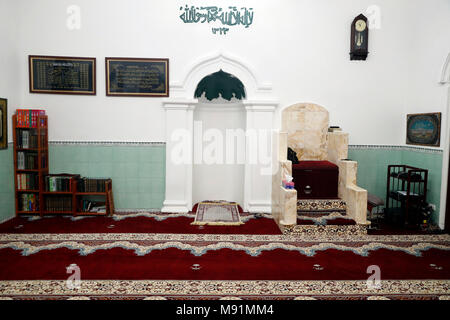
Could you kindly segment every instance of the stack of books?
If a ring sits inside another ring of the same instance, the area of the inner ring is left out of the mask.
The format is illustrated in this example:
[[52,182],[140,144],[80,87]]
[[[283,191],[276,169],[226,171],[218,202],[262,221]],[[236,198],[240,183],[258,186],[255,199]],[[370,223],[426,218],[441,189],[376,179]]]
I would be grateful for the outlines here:
[[37,174],[31,174],[19,173],[21,174],[17,174],[17,189],[20,190],[38,190],[39,188],[39,178]]
[[71,177],[61,176],[46,176],[45,179],[45,189],[46,191],[55,192],[70,192],[71,190]]
[[106,181],[111,180],[108,178],[90,178],[82,177],[84,178],[79,178],[77,182],[77,190],[80,192],[105,192],[106,190],[106,186],[105,188]]
[[19,210],[22,211],[26,211],[28,212],[35,211],[39,210],[37,198],[36,194],[28,194],[24,193],[19,196]]
[[38,148],[38,144],[37,135],[32,135],[29,130],[21,130],[17,132],[17,148],[25,149],[30,148]]
[[37,169],[38,165],[38,156],[36,153],[18,152],[17,153],[17,169],[20,170],[32,170]]
[[70,196],[60,196],[56,197],[52,196],[47,196],[45,200],[46,211],[51,212],[66,211],[71,211],[73,210],[72,205],[72,197]]
[[17,122],[16,127],[19,128],[37,128],[38,121],[38,117],[42,115],[45,115],[45,110],[20,109],[17,109],[16,112],[17,118]]

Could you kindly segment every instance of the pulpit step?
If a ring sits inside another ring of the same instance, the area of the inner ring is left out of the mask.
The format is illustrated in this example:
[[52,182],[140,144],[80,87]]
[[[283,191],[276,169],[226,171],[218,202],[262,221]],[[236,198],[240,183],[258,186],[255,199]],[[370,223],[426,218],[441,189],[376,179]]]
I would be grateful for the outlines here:
[[321,215],[325,214],[336,213],[336,212],[344,215],[346,214],[346,201],[339,199],[301,199],[297,201],[297,214],[317,214]]

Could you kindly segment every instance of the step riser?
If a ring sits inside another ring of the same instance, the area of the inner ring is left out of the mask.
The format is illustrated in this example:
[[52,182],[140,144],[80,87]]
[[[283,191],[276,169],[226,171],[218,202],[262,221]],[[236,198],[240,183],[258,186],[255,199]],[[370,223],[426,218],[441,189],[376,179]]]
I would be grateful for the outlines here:
[[346,205],[345,201],[341,200],[331,200],[297,200],[297,214],[328,214],[332,212],[336,212],[345,215],[346,213]]

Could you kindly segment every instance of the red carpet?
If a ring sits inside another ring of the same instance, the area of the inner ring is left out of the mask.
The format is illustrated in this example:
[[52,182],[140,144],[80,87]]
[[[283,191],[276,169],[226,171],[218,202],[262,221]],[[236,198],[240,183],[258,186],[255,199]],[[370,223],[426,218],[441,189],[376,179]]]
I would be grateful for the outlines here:
[[[62,280],[67,279],[66,267],[74,263],[80,267],[82,279],[104,279],[127,280],[151,279],[204,280],[363,280],[368,278],[367,267],[371,265],[379,265],[382,279],[450,279],[450,255],[448,251],[431,249],[423,252],[421,258],[405,253],[382,249],[370,253],[367,258],[350,252],[331,249],[317,253],[312,258],[299,253],[278,249],[262,252],[259,256],[253,257],[244,252],[225,249],[209,252],[200,257],[194,256],[190,252],[173,248],[162,250],[155,250],[144,256],[137,256],[133,251],[120,248],[100,250],[86,256],[80,256],[77,250],[62,248],[49,251],[45,250],[29,256],[22,256],[20,251],[9,249],[0,249],[0,280]],[[193,264],[199,264],[202,268],[196,271],[191,269]],[[314,264],[320,265],[324,270],[315,270]],[[443,269],[433,269],[430,264],[437,265]]]
[[145,217],[131,217],[118,221],[115,220],[111,217],[86,217],[80,220],[72,221],[70,217],[55,216],[29,221],[29,218],[14,218],[0,225],[0,233],[178,233],[195,234],[199,233],[206,234],[278,234],[282,233],[272,218],[262,218],[258,219],[252,218],[246,221],[245,224],[237,226],[199,226],[191,225],[195,216],[189,217],[182,216],[176,217],[172,217],[159,221],[153,218]]
[[[73,221],[64,217],[45,218],[32,221],[25,218],[16,218],[0,225],[0,299],[62,299],[83,297],[91,299],[136,299],[153,298],[176,299],[217,299],[223,297],[237,297],[245,299],[292,299],[297,298],[332,299],[366,299],[372,296],[393,299],[440,299],[450,295],[450,235],[346,235],[328,234],[282,235],[273,220],[268,218],[248,219],[244,225],[228,227],[206,226],[202,229],[190,225],[194,216],[178,216],[159,221],[153,216],[140,217],[88,218]],[[67,287],[68,274],[66,268],[75,263],[81,270],[82,287],[77,292]],[[368,266],[379,266],[382,286],[379,290],[368,288],[366,280],[371,276],[367,272]]]

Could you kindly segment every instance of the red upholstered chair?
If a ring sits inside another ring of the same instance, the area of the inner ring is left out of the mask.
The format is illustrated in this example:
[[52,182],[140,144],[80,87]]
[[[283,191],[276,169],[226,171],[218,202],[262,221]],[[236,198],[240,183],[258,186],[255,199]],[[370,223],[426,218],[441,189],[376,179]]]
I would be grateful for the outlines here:
[[[297,199],[334,199],[339,198],[345,200],[347,205],[347,215],[360,224],[367,224],[367,191],[356,185],[357,162],[348,160],[348,133],[340,131],[328,132],[329,124],[329,115],[326,109],[316,104],[300,103],[284,109],[282,113],[281,132],[273,134],[273,162],[277,164],[272,184],[272,210],[275,218],[279,223],[290,225],[296,223],[296,208]],[[291,175],[295,184],[295,190],[288,190],[281,187],[281,182],[286,175]],[[287,152],[288,146],[295,151],[299,160],[299,164],[292,164],[287,158]]]
[[339,169],[337,165],[326,160],[317,160],[313,161],[303,160],[296,164],[292,164],[292,175],[298,199],[338,199],[338,181]]

